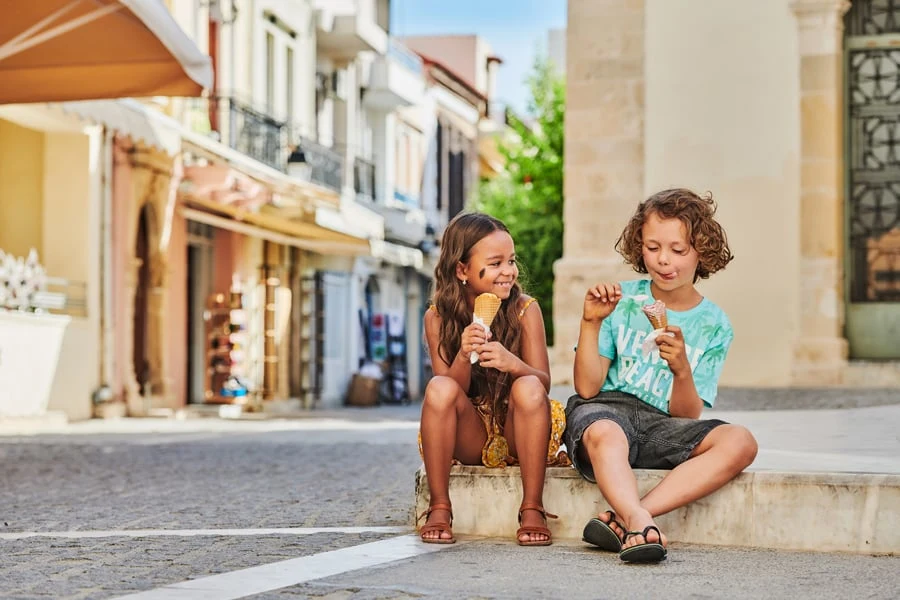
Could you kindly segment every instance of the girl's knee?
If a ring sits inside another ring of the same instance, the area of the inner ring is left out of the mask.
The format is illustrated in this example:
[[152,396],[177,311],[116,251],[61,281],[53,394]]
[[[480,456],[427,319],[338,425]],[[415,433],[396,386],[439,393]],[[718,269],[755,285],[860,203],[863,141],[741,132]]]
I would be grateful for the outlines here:
[[423,408],[439,410],[450,410],[454,408],[460,391],[460,385],[453,379],[446,376],[434,376],[428,383],[425,390],[423,401]]
[[540,380],[535,376],[530,375],[517,378],[512,384],[510,391],[510,403],[514,410],[539,410],[544,408],[549,409],[547,392]]
[[600,449],[606,446],[617,444],[627,444],[627,439],[621,427],[613,421],[608,419],[603,419],[594,422],[586,428],[582,436],[582,442],[588,450]]

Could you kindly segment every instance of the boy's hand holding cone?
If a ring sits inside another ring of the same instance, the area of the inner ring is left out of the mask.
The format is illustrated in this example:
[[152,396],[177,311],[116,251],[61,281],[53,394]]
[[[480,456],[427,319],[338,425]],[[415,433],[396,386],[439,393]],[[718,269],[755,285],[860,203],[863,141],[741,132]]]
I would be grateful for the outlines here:
[[656,340],[660,335],[666,335],[675,337],[673,333],[665,331],[668,325],[667,319],[666,306],[662,301],[657,300],[651,304],[642,305],[642,310],[650,322],[654,330],[647,336],[642,344],[642,352],[644,357],[648,357],[654,352],[659,352],[659,348]]

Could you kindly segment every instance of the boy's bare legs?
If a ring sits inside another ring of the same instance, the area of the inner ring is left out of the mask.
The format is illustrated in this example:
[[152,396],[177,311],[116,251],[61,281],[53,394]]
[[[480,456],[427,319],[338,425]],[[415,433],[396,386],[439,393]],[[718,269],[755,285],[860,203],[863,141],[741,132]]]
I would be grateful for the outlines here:
[[[429,381],[424,394],[420,427],[424,461],[430,493],[430,504],[450,503],[449,490],[449,474],[453,457],[465,464],[481,464],[481,452],[487,436],[482,420],[464,391],[451,377],[435,376]],[[449,523],[451,515],[447,510],[435,510],[429,516],[425,524],[433,521]],[[450,534],[445,531],[422,534],[425,539],[445,538],[450,539]]]
[[[543,506],[543,492],[550,433],[550,410],[547,392],[538,378],[533,376],[524,376],[516,379],[512,384],[504,433],[508,443],[511,455],[518,459],[521,472],[523,492],[523,504],[531,503]],[[546,526],[541,514],[534,510],[527,510],[522,513],[522,526]],[[542,534],[521,534],[519,541],[546,541],[548,537]]]
[[691,458],[675,468],[653,489],[644,496],[641,503],[653,516],[660,516],[714,492],[734,478],[754,461],[758,448],[756,440],[746,428],[738,425],[725,424],[712,429],[691,453]]
[[[582,448],[590,460],[600,492],[615,512],[628,531],[642,531],[647,525],[655,525],[652,514],[642,505],[637,486],[637,481],[628,459],[628,442],[623,430],[618,424],[610,420],[601,420],[593,423],[582,434]],[[668,545],[665,536],[660,540],[655,532],[648,532],[648,541]],[[631,536],[623,547],[630,547],[644,541],[642,536]],[[611,528],[621,537],[624,533],[614,524],[609,523]],[[599,518],[605,522],[609,522],[608,516],[604,513]]]
[[[582,439],[584,446],[590,457],[601,492],[614,510],[620,513],[630,531],[640,531],[652,522],[652,517],[659,516],[686,505],[715,491],[735,477],[754,461],[757,450],[757,444],[751,433],[743,427],[735,425],[721,425],[712,430],[694,450],[690,459],[674,469],[654,488],[639,501],[643,511],[638,515],[642,518],[650,517],[650,521],[634,526],[624,508],[620,509],[605,491],[607,487],[624,486],[624,483],[601,482],[596,456],[608,458],[623,453],[623,460],[614,462],[619,465],[623,461],[630,478],[628,490],[633,490],[634,496],[629,495],[624,499],[631,502],[637,495],[636,480],[628,463],[628,447],[624,433],[613,421],[599,421],[588,428]],[[628,547],[645,542],[642,536],[632,536],[623,547]],[[614,470],[606,473],[609,478],[623,477]],[[613,469],[604,462],[600,462],[600,469]],[[651,532],[647,541],[655,542],[655,533]],[[612,523],[610,527],[618,533],[623,533]],[[609,518],[604,514],[598,517],[607,522]],[[609,424],[591,431],[600,423]],[[590,431],[591,435],[590,446],[587,439]]]

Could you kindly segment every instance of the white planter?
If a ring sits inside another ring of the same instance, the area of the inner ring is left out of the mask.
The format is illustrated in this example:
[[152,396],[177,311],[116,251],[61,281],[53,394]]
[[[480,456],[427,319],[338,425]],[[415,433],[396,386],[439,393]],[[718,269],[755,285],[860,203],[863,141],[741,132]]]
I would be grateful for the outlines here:
[[46,411],[63,340],[65,330],[70,321],[68,316],[23,313],[0,310],[0,417],[30,417],[43,415]]

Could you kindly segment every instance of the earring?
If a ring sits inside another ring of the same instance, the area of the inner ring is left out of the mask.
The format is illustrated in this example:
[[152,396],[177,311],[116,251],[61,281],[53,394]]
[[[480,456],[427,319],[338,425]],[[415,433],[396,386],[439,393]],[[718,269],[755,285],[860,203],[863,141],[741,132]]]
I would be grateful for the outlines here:
[[462,281],[462,285],[467,286],[468,282],[468,281],[469,280],[465,279],[463,280]]

